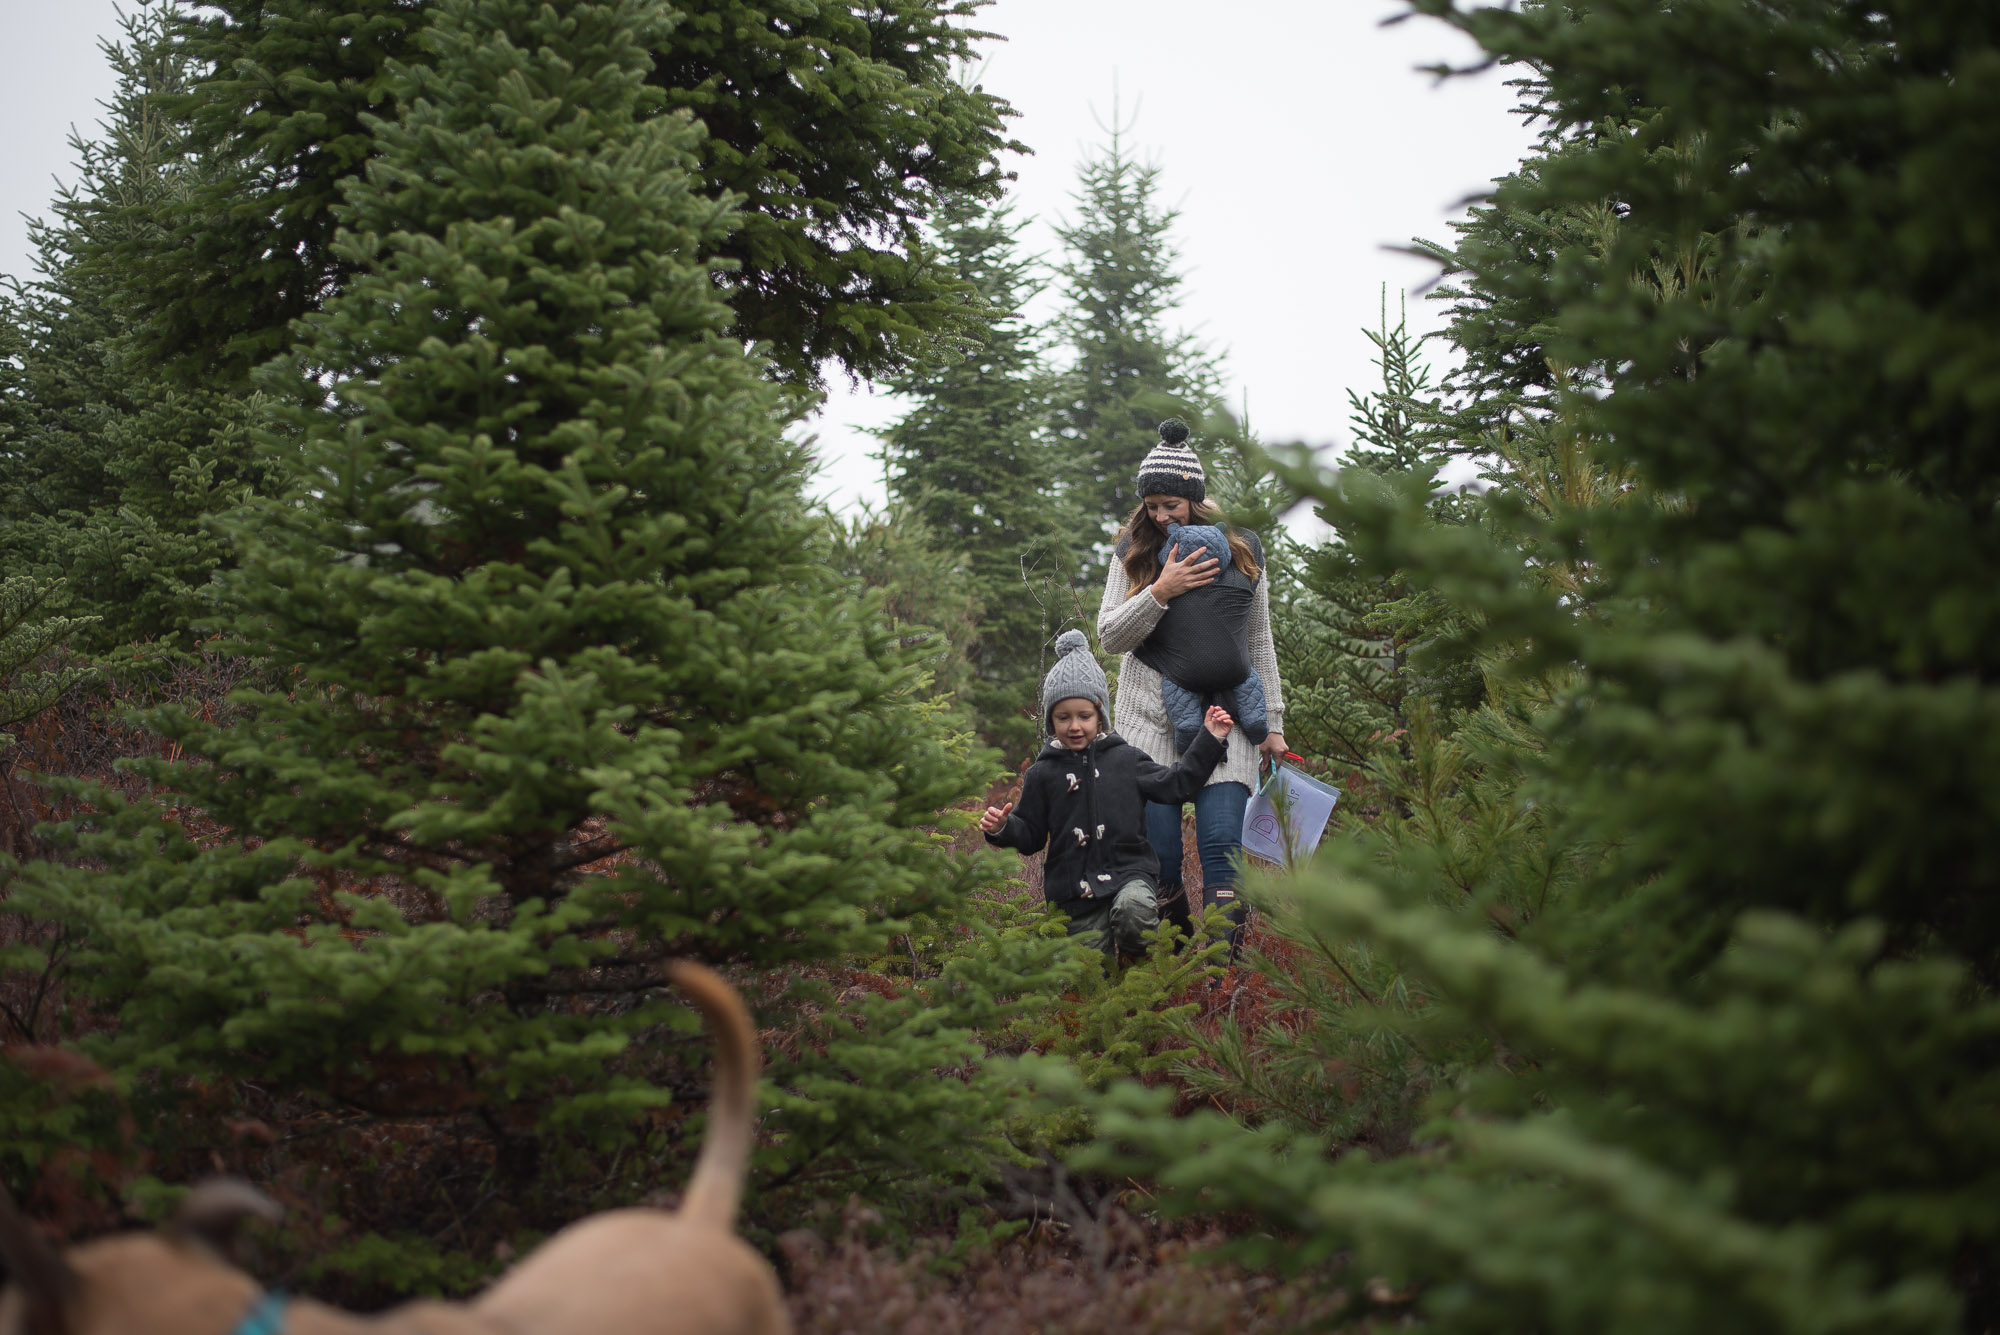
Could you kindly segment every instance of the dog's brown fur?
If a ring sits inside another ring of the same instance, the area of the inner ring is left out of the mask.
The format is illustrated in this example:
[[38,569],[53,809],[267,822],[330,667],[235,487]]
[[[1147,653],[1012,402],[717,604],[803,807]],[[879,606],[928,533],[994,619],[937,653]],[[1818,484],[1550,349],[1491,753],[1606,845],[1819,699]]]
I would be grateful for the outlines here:
[[[759,1056],[756,1035],[739,997],[720,976],[699,965],[678,963],[670,974],[701,1010],[717,1044],[717,1067],[709,1130],[680,1211],[629,1209],[594,1215],[566,1228],[523,1260],[470,1304],[416,1303],[367,1319],[303,1299],[286,1305],[284,1335],[721,1335],[784,1335],[789,1326],[775,1276],[766,1262],[732,1233],[751,1146]],[[173,1223],[159,1233],[123,1235],[79,1246],[59,1256],[36,1236],[0,1190],[0,1251],[10,1283],[0,1294],[0,1335],[231,1335],[262,1294],[259,1284],[223,1260],[218,1250],[244,1215],[274,1212],[268,1201],[240,1183],[215,1182],[196,1189]]]

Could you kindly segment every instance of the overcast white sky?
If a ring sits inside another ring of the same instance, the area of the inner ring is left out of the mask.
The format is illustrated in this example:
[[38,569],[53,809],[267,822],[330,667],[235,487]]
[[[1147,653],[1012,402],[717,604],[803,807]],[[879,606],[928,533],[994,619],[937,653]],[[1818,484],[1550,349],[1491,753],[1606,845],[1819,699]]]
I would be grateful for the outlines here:
[[[1000,33],[982,81],[1021,111],[1011,129],[1035,154],[1010,162],[1029,251],[1054,256],[1047,221],[1068,212],[1077,160],[1102,141],[1116,83],[1139,151],[1161,164],[1165,200],[1183,210],[1177,237],[1186,273],[1184,323],[1222,352],[1234,402],[1246,396],[1254,424],[1266,439],[1346,440],[1346,390],[1371,384],[1370,349],[1359,329],[1375,324],[1382,284],[1395,294],[1430,278],[1432,266],[1389,250],[1416,235],[1444,239],[1464,200],[1510,169],[1531,143],[1498,72],[1439,84],[1418,66],[1470,58],[1470,47],[1443,25],[1420,20],[1382,28],[1391,0],[1000,0],[982,13],[981,26]],[[0,272],[24,276],[30,266],[22,215],[44,214],[57,177],[69,178],[69,128],[93,126],[112,83],[97,44],[116,30],[113,0],[0,0],[0,237]],[[821,493],[843,505],[882,494],[867,427],[891,421],[898,410],[891,396],[838,386],[819,425]],[[1436,324],[1428,303],[1412,301],[1412,324]]]

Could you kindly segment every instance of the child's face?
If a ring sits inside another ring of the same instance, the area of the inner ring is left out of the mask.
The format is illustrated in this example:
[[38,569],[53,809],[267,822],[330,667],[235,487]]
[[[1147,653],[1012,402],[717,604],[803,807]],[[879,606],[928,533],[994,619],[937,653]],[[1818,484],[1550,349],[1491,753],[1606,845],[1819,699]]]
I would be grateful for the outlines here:
[[1156,494],[1144,496],[1143,502],[1152,521],[1163,530],[1170,524],[1187,524],[1191,520],[1192,504],[1183,497]]
[[1071,698],[1058,701],[1050,713],[1055,736],[1066,749],[1082,750],[1099,734],[1100,720],[1096,704],[1091,699]]

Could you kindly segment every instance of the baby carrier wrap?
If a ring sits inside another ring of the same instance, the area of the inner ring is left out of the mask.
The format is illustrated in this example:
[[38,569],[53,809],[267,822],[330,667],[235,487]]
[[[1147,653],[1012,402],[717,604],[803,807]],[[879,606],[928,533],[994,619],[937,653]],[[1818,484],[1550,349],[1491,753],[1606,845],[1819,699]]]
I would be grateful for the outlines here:
[[[1264,687],[1249,660],[1246,631],[1256,583],[1235,566],[1224,529],[1217,525],[1170,525],[1159,555],[1163,564],[1178,549],[1183,560],[1198,546],[1220,561],[1214,582],[1173,597],[1151,635],[1132,652],[1139,660],[1161,674],[1163,701],[1173,729],[1176,750],[1184,752],[1192,743],[1208,704],[1222,704],[1252,743],[1261,743],[1269,733]],[[1261,544],[1254,533],[1242,533],[1258,566],[1264,565]]]

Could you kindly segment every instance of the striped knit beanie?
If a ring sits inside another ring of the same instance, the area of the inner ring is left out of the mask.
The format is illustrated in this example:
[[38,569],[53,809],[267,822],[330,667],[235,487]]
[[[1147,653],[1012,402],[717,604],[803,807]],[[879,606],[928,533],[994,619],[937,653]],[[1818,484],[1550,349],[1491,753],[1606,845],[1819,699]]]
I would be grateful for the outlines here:
[[1052,736],[1054,731],[1050,716],[1056,704],[1065,699],[1079,698],[1091,700],[1098,707],[1103,731],[1110,728],[1109,692],[1105,673],[1089,649],[1087,638],[1081,630],[1070,629],[1063,632],[1055,641],[1056,661],[1044,680],[1041,703],[1045,731]]
[[1178,418],[1170,418],[1160,424],[1161,443],[1152,449],[1141,464],[1137,479],[1137,491],[1140,496],[1167,495],[1185,498],[1194,504],[1204,501],[1206,494],[1205,474],[1199,459],[1184,443],[1189,433],[1189,427]]

